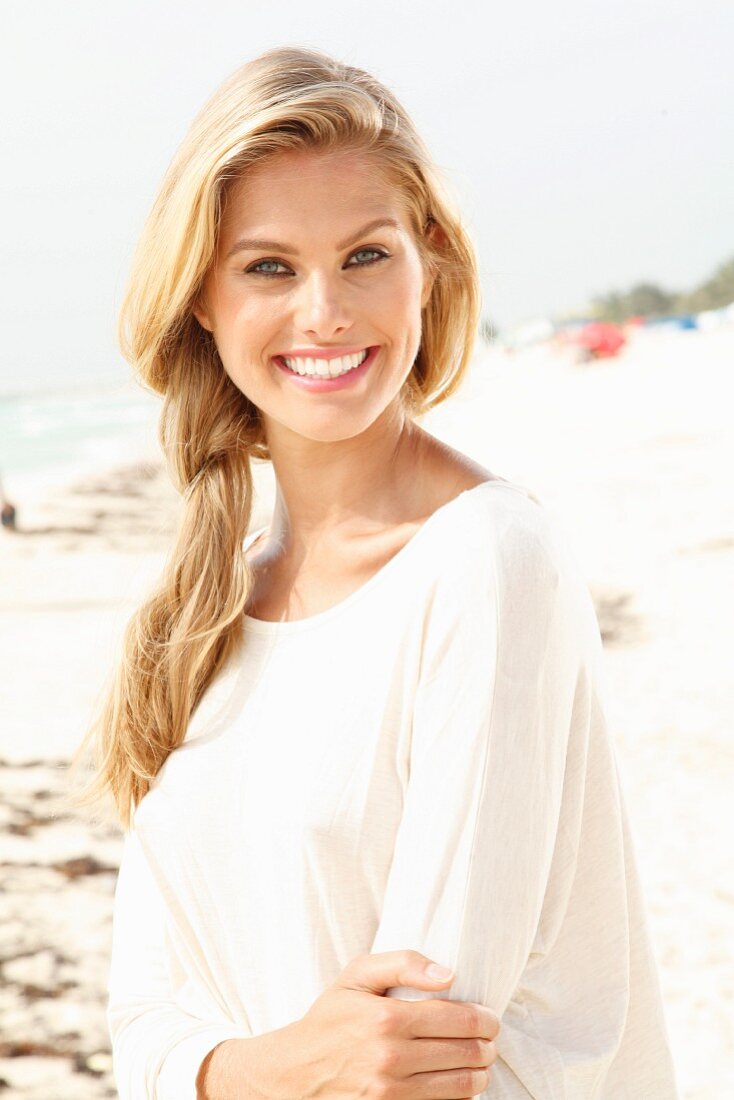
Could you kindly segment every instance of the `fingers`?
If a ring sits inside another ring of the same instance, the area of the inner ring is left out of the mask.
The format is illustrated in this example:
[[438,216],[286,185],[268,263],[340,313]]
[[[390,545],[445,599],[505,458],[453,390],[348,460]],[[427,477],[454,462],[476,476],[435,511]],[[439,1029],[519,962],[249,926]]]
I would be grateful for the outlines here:
[[412,1073],[424,1073],[462,1069],[482,1070],[491,1067],[498,1057],[494,1041],[480,1038],[466,1039],[417,1038],[408,1044],[409,1052],[406,1057],[410,1060]]
[[392,1000],[403,1017],[404,1034],[410,1037],[480,1038],[487,1040],[494,1040],[500,1032],[501,1026],[499,1018],[492,1010],[479,1003],[446,1000],[441,998],[407,1002],[409,1001]]

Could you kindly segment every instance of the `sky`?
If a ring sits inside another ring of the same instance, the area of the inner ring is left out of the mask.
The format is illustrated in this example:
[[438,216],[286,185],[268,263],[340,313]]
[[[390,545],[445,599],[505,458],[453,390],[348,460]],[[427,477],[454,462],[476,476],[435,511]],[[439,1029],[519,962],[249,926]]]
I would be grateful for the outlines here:
[[729,0],[510,0],[359,0],[238,0],[125,0],[4,0],[0,68],[0,116],[3,354],[0,363],[0,393],[110,382],[131,374],[116,345],[115,324],[134,244],[168,163],[198,109],[230,72],[271,46],[304,44],[370,71],[393,89],[418,126],[463,213],[479,255],[484,315],[502,329],[580,309],[596,294],[650,280],[677,291],[694,287],[734,254],[734,4]]

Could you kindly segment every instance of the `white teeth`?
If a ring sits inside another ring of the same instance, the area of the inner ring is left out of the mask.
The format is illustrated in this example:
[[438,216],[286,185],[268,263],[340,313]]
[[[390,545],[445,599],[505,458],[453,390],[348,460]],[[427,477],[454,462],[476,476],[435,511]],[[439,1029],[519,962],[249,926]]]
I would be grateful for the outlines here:
[[333,359],[313,358],[306,358],[298,357],[294,358],[282,357],[288,368],[301,375],[308,375],[322,377],[336,377],[357,367],[367,358],[368,348],[361,352]]

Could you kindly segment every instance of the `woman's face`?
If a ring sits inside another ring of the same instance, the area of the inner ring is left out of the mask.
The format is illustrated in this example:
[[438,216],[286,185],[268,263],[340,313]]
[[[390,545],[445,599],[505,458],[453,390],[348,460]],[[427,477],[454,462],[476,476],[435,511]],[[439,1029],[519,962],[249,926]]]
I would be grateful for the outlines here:
[[[234,185],[225,204],[215,261],[204,282],[202,298],[194,313],[203,327],[212,332],[225,370],[237,387],[260,409],[268,440],[283,429],[320,442],[347,439],[367,429],[396,399],[417,355],[421,339],[421,312],[429,297],[433,281],[425,276],[400,196],[367,153],[282,152],[265,160]],[[311,369],[337,371],[347,366],[340,349],[349,354],[371,350],[363,368],[332,381],[301,372]],[[300,372],[289,370],[277,357],[286,355]],[[324,353],[337,351],[339,359],[324,359]]]

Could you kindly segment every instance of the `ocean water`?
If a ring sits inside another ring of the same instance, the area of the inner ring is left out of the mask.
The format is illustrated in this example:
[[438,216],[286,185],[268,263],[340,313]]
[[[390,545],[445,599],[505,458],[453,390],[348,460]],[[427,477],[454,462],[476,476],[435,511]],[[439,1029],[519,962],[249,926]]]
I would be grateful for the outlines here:
[[53,486],[66,484],[89,473],[140,459],[162,458],[157,438],[157,423],[162,400],[130,383],[112,386],[0,396],[0,476],[6,497],[16,504],[16,497],[33,496]]

